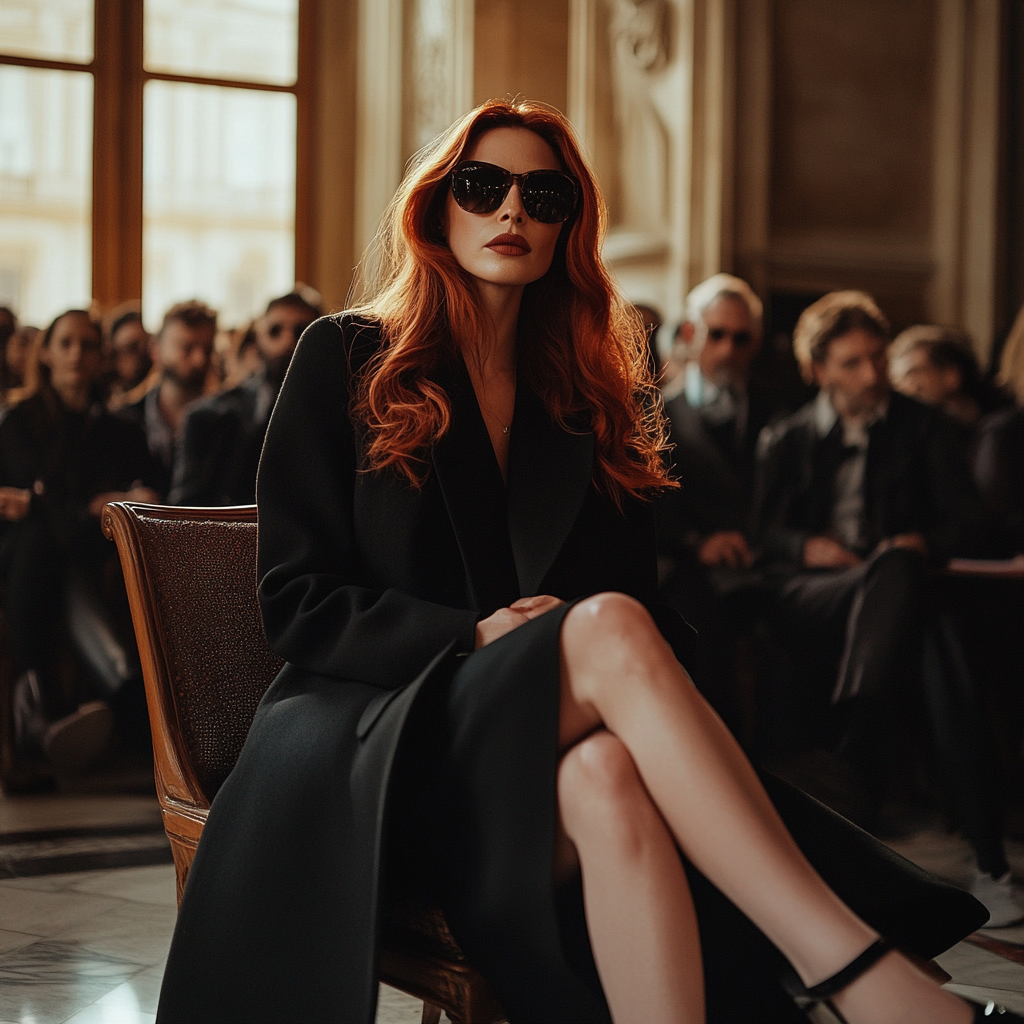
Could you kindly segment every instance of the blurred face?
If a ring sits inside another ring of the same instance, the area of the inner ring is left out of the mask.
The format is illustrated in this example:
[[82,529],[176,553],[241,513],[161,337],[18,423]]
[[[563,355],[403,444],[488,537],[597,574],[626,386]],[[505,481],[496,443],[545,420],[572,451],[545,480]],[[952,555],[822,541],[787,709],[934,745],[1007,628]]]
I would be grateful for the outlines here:
[[256,325],[257,339],[257,348],[267,366],[270,376],[278,380],[282,379],[298,340],[302,333],[316,318],[311,311],[303,307],[289,304],[277,304],[272,306]]
[[962,384],[960,372],[955,367],[937,367],[932,361],[926,348],[922,346],[908,351],[892,361],[890,368],[890,374],[894,388],[902,393],[930,405],[940,406],[959,392]]
[[744,384],[748,379],[751,363],[760,346],[761,339],[749,311],[744,303],[730,296],[720,296],[705,309],[701,324],[691,325],[693,341],[699,346],[698,365],[706,378],[718,386],[733,384]]
[[887,345],[883,340],[859,328],[831,340],[821,363],[812,363],[816,384],[829,394],[838,413],[842,416],[858,416],[868,412],[880,403],[888,392]]
[[164,377],[176,382],[184,391],[198,394],[202,391],[210,365],[214,338],[214,329],[210,327],[190,327],[179,320],[171,320],[156,341],[156,356]]
[[[444,234],[458,263],[484,287],[489,286],[521,288],[543,276],[550,267],[562,224],[545,224],[532,219],[525,213],[518,185],[513,184],[501,205],[492,213],[474,214],[459,208],[449,189],[443,219]],[[483,161],[497,165],[515,174],[541,169],[562,170],[559,160],[546,142],[528,129],[502,127],[494,129],[481,136],[465,155],[465,159]]]
[[150,362],[149,354],[150,336],[141,323],[136,321],[130,321],[120,327],[111,339],[111,358],[114,371],[123,386],[130,387],[142,379],[149,368]]
[[60,395],[74,401],[80,394],[85,393],[98,376],[102,365],[101,341],[98,332],[86,317],[79,314],[72,314],[59,318],[48,345],[40,349],[40,359],[49,368],[52,387]]
[[12,381],[18,383],[23,381],[29,349],[30,349],[34,336],[32,329],[23,328],[18,330],[9,338],[4,353],[4,357],[9,376]]

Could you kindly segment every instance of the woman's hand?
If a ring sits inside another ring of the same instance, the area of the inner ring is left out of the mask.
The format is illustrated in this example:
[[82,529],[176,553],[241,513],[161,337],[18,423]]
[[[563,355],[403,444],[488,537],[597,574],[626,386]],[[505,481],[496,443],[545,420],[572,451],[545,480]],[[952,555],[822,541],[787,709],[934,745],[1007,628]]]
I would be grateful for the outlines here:
[[547,595],[526,598],[522,598],[513,603],[510,607],[499,609],[490,616],[477,623],[476,630],[475,648],[479,649],[529,621],[564,604],[563,600]]

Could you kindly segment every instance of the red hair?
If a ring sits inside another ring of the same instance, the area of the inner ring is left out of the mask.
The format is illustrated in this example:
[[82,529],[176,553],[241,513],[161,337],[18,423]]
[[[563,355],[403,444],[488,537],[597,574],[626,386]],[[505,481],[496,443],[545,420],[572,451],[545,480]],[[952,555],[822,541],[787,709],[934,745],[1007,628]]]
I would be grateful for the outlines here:
[[460,266],[443,238],[441,223],[452,170],[481,135],[497,127],[529,129],[546,142],[581,186],[577,212],[562,228],[549,271],[524,289],[520,313],[519,374],[542,400],[551,418],[565,429],[579,429],[581,418],[595,435],[595,483],[618,503],[626,495],[641,495],[652,488],[672,486],[661,458],[666,432],[648,362],[646,332],[640,317],[621,298],[599,256],[608,216],[593,174],[583,157],[572,126],[560,112],[541,103],[491,100],[467,114],[415,159],[386,214],[377,239],[377,282],[360,311],[380,320],[385,344],[361,375],[352,412],[367,426],[369,468],[393,467],[418,487],[426,479],[430,446],[450,428],[451,411],[448,396],[430,377],[432,368],[486,333],[486,322],[470,275]]

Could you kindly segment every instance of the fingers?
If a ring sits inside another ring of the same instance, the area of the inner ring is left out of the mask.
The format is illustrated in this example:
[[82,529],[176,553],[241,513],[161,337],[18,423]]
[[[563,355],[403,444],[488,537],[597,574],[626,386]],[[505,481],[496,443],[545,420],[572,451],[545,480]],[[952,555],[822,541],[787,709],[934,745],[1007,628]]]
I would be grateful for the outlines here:
[[550,595],[541,595],[533,597],[522,598],[511,604],[509,609],[523,615],[528,619],[536,618],[560,606],[566,602]]

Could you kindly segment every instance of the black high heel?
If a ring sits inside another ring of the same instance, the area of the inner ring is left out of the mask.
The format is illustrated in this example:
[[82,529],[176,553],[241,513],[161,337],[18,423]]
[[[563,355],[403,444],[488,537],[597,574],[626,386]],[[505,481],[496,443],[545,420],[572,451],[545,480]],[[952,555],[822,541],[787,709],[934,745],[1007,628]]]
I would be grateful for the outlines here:
[[[832,998],[867,971],[894,948],[886,939],[879,938],[849,964],[835,974],[814,986],[806,987],[790,967],[781,979],[784,988],[802,1010],[808,1010],[823,1004],[841,1024],[848,1024],[832,1003]],[[1024,1017],[1010,1011],[990,1000],[984,1005],[968,1000],[963,1000],[974,1009],[974,1024],[1024,1024]]]

